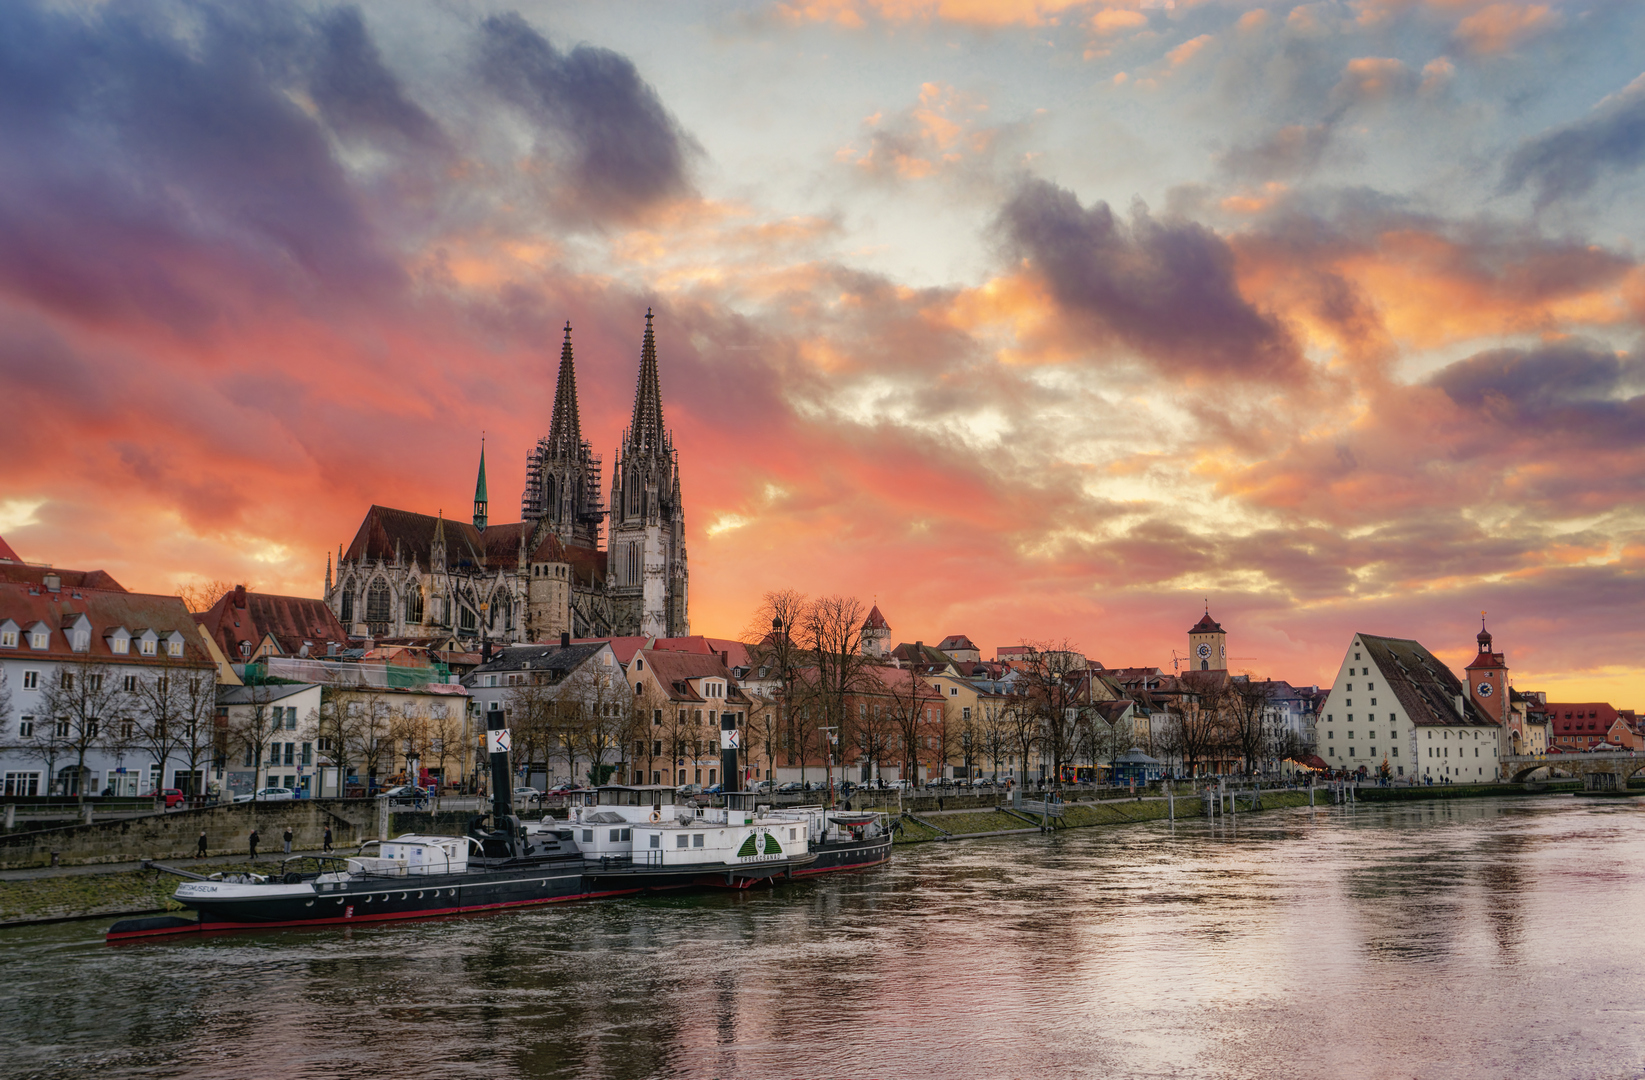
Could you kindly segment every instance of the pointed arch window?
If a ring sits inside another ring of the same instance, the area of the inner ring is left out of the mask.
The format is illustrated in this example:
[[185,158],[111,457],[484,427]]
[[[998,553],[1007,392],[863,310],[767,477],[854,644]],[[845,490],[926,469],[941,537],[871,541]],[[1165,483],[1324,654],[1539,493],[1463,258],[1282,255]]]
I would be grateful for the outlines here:
[[354,612],[354,594],[351,585],[344,588],[341,595],[341,610],[340,621],[346,624],[353,622]]
[[419,624],[423,621],[424,611],[424,601],[421,589],[413,585],[408,591],[405,598],[405,622],[409,624]]
[[386,626],[390,619],[390,593],[386,582],[380,578],[372,582],[367,593],[366,610],[366,620],[369,624]]

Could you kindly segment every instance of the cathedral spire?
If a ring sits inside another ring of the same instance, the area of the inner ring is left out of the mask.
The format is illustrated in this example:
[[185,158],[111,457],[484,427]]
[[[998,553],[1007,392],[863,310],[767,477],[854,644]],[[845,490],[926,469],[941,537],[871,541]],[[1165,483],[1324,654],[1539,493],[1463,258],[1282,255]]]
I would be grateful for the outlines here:
[[660,453],[664,445],[664,431],[652,312],[648,307],[632,422],[629,430],[626,450]]
[[571,335],[571,324],[567,320],[548,440],[553,456],[570,457],[578,453],[582,441]]
[[485,466],[484,435],[482,441],[476,490],[474,501],[473,521],[474,527],[482,533],[486,528],[488,503]]

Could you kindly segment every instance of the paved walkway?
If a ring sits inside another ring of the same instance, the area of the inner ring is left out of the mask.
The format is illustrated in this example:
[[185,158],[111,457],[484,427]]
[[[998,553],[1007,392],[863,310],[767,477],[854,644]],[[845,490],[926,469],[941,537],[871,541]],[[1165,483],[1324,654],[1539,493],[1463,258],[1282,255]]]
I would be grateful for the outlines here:
[[[37,867],[0,871],[0,882],[9,881],[120,873],[142,870],[142,863],[138,861],[54,867]],[[238,853],[211,855],[204,859],[190,858],[156,860],[170,866],[207,874],[215,872],[214,867],[233,866],[244,866],[247,860],[244,851]],[[258,872],[273,872],[284,857],[277,842],[272,853],[266,845],[260,845],[259,856],[256,865]],[[320,855],[320,850],[294,850],[293,855]],[[333,850],[333,854],[345,854],[341,848]]]

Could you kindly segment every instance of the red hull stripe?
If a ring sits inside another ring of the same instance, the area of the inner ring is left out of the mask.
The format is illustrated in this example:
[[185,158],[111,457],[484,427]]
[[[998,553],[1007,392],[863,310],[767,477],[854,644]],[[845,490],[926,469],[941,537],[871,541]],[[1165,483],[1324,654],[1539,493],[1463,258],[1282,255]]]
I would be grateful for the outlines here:
[[584,893],[557,897],[427,909],[405,912],[275,921],[237,921],[218,919],[189,926],[161,928],[108,935],[108,941],[141,937],[220,930],[237,930],[347,924],[427,918],[524,906],[529,906],[637,894],[644,889],[626,889]]

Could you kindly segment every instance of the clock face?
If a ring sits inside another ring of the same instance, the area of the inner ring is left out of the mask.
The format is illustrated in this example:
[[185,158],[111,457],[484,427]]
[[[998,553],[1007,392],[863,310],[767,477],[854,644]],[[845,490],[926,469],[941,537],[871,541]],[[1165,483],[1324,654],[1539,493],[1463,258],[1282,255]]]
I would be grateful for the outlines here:
[[1482,697],[1489,697],[1493,692],[1493,686],[1488,682],[1481,682],[1477,685],[1477,693]]
[[1197,649],[1197,653],[1201,659],[1209,658],[1211,654],[1211,649],[1209,645],[1205,643],[1201,643]]

